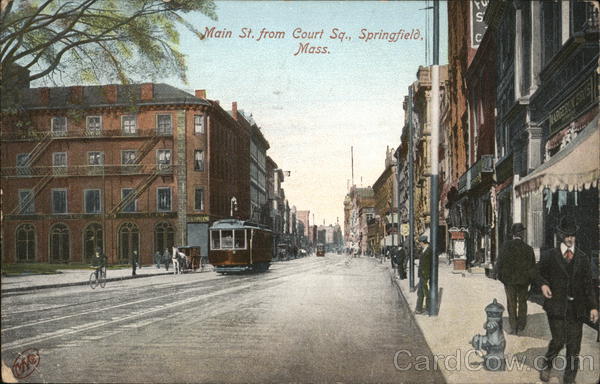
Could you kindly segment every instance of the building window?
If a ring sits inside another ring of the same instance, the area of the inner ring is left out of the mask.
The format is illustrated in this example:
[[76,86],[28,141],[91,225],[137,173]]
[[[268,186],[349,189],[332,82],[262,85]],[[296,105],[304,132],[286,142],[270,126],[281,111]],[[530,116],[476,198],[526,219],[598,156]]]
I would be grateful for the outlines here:
[[85,213],[91,214],[100,213],[101,211],[101,193],[99,189],[94,189],[90,190],[84,190],[84,199]]
[[62,135],[66,134],[67,130],[67,121],[66,117],[53,117],[51,120],[51,130],[54,135]]
[[51,191],[52,197],[52,212],[55,214],[63,214],[67,213],[67,189],[54,189]]
[[157,115],[157,132],[159,135],[170,134],[172,133],[172,125],[171,116],[172,115],[169,114],[165,115]]
[[171,211],[171,188],[169,187],[159,187],[161,188],[157,188],[157,210],[160,211]]
[[69,261],[69,232],[68,227],[64,224],[56,224],[51,228],[50,239],[50,258],[52,262],[58,262],[60,263]]
[[16,258],[17,262],[31,262],[35,261],[35,253],[36,243],[35,228],[30,224],[22,224],[17,228],[16,233]]
[[[122,212],[136,212],[137,210],[137,199],[134,199],[131,201],[126,205],[122,208]],[[130,194],[134,193],[134,189],[132,188],[122,188],[121,191],[121,199],[124,201]]]
[[541,3],[542,11],[542,27],[543,45],[542,54],[543,66],[547,65],[560,48],[562,40],[560,2],[556,0],[551,0],[549,1],[545,1]]
[[88,165],[93,166],[103,165],[104,163],[104,153],[95,151],[96,152],[88,152]]
[[169,149],[160,149],[158,150],[157,151],[157,164],[159,168],[162,166],[166,166],[171,164],[171,150]]
[[137,133],[136,116],[134,115],[124,115],[126,116],[122,116],[122,131],[124,135],[134,135]]
[[124,150],[122,151],[121,152],[121,163],[122,165],[135,164],[137,151],[135,150]]
[[196,188],[195,191],[195,200],[194,209],[198,211],[203,211],[204,209],[204,192],[203,188]]
[[132,255],[134,251],[139,255],[139,231],[138,227],[134,224],[130,223],[125,223],[120,227],[119,232],[119,259],[121,263],[129,263],[131,259]]
[[102,226],[96,223],[92,223],[85,228],[84,235],[84,254],[85,262],[91,262],[93,256],[96,249],[97,248],[103,249],[103,233]]
[[200,134],[204,134],[204,116],[202,115],[195,115],[194,118],[194,132],[196,135]]
[[16,155],[16,167],[17,175],[29,175],[31,174],[30,163],[29,165],[30,154],[28,153],[21,153]]
[[19,204],[20,214],[35,214],[35,208],[33,191],[30,189],[21,189],[18,191],[19,199]]
[[174,245],[174,237],[175,233],[174,229],[172,225],[168,223],[159,223],[155,228],[155,252],[161,252],[161,256],[165,250],[171,251],[171,249]]
[[521,55],[522,59],[521,64],[521,87],[520,91],[521,95],[528,95],[531,84],[531,44],[532,40],[531,35],[531,2],[523,2],[521,10]]
[[98,135],[101,133],[102,127],[102,120],[100,116],[87,116],[86,121],[86,128],[87,134],[94,135]]
[[195,150],[194,153],[194,170],[197,171],[204,171],[204,154],[203,150]]
[[65,152],[54,152],[52,155],[52,163],[53,167],[66,167],[67,165],[67,153]]

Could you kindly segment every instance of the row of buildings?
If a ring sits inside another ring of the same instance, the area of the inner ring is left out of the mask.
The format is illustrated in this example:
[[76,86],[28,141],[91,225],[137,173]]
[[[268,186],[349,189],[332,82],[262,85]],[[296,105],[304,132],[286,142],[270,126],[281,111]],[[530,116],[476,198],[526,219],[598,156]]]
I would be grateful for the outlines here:
[[166,84],[148,83],[143,84],[30,88],[27,84],[17,92],[19,99],[15,110],[1,112],[1,254],[3,263],[28,262],[88,262],[97,246],[103,249],[111,263],[127,263],[133,251],[137,251],[143,263],[151,263],[154,254],[175,245],[199,245],[204,256],[208,251],[208,227],[216,220],[231,217],[247,219],[269,226],[275,234],[274,247],[280,242],[298,243],[296,209],[288,203],[282,184],[287,173],[267,154],[269,142],[251,116],[239,109],[235,101],[227,111],[216,101],[208,99],[204,89],[191,94]]
[[[509,238],[511,225],[519,221],[527,227],[526,240],[536,251],[556,245],[555,229],[561,217],[568,215],[575,217],[580,229],[577,240],[579,246],[597,259],[599,250],[599,201],[598,182],[600,178],[599,131],[599,10],[597,2],[568,0],[562,1],[534,1],[502,0],[490,1],[485,9],[478,8],[483,2],[467,1],[448,1],[448,64],[440,67],[440,146],[431,149],[431,67],[420,67],[404,101],[405,120],[400,144],[391,156],[387,150],[385,168],[371,189],[351,188],[345,200],[346,222],[345,238],[348,243],[359,243],[362,249],[380,250],[386,238],[388,246],[398,231],[400,241],[407,239],[410,217],[409,196],[413,195],[415,236],[438,226],[438,250],[448,253],[468,266],[477,264],[490,270],[495,262],[500,245]],[[439,188],[439,222],[431,223],[430,210],[431,153],[438,150]],[[476,12],[485,12],[481,21]]]

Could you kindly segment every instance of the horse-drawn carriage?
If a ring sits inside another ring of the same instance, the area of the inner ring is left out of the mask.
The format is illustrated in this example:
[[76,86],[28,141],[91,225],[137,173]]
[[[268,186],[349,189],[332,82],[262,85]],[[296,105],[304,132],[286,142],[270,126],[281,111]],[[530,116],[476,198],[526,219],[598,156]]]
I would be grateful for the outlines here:
[[201,250],[200,246],[183,246],[179,247],[174,247],[177,248],[173,251],[177,252],[177,258],[179,262],[179,266],[180,272],[197,271],[199,268],[202,272],[204,269],[206,264],[205,259],[201,257]]

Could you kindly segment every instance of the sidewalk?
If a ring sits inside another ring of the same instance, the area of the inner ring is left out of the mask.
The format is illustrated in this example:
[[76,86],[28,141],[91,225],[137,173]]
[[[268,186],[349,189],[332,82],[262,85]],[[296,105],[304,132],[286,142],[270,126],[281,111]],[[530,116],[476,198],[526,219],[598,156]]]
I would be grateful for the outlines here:
[[[507,371],[493,372],[484,370],[482,366],[482,357],[474,352],[470,342],[475,334],[486,334],[483,326],[486,320],[484,308],[496,298],[506,309],[506,298],[503,285],[498,281],[489,278],[482,274],[455,274],[444,258],[440,258],[439,270],[440,306],[438,316],[414,315],[416,321],[433,353],[438,359],[437,366],[449,383],[541,383],[535,366],[545,353],[551,337],[546,315],[541,306],[528,301],[528,319],[527,328],[518,336],[507,334],[508,320],[506,310],[503,315],[506,344]],[[580,355],[582,359],[576,383],[597,383],[600,375],[600,343],[596,342],[597,332],[584,324],[582,343]],[[410,292],[408,280],[397,280],[390,269],[391,277],[414,312],[418,292]],[[562,383],[562,373],[555,370],[551,373],[550,383]],[[415,286],[418,282],[417,269],[415,265]],[[419,359],[415,359],[415,363],[419,363]],[[431,361],[431,369],[435,369]]]
[[[1,276],[1,293],[15,292],[51,288],[84,285],[88,284],[90,275],[94,271],[90,269],[70,269],[66,270],[60,270],[61,273],[53,274],[25,274],[18,276]],[[159,275],[172,274],[172,266],[167,273],[163,267],[157,269],[155,265],[149,265],[137,269],[135,278],[141,278]],[[107,270],[107,282],[119,280],[132,279],[132,268],[124,268],[122,269],[111,269]]]

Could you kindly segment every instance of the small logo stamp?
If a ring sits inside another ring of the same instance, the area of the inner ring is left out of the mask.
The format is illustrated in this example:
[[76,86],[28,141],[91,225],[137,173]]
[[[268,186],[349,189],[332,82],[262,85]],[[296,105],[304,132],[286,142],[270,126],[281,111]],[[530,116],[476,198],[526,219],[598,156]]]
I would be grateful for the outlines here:
[[26,350],[17,356],[11,368],[13,374],[16,379],[22,379],[26,378],[32,374],[36,369],[40,362],[40,358],[39,349],[31,348]]

